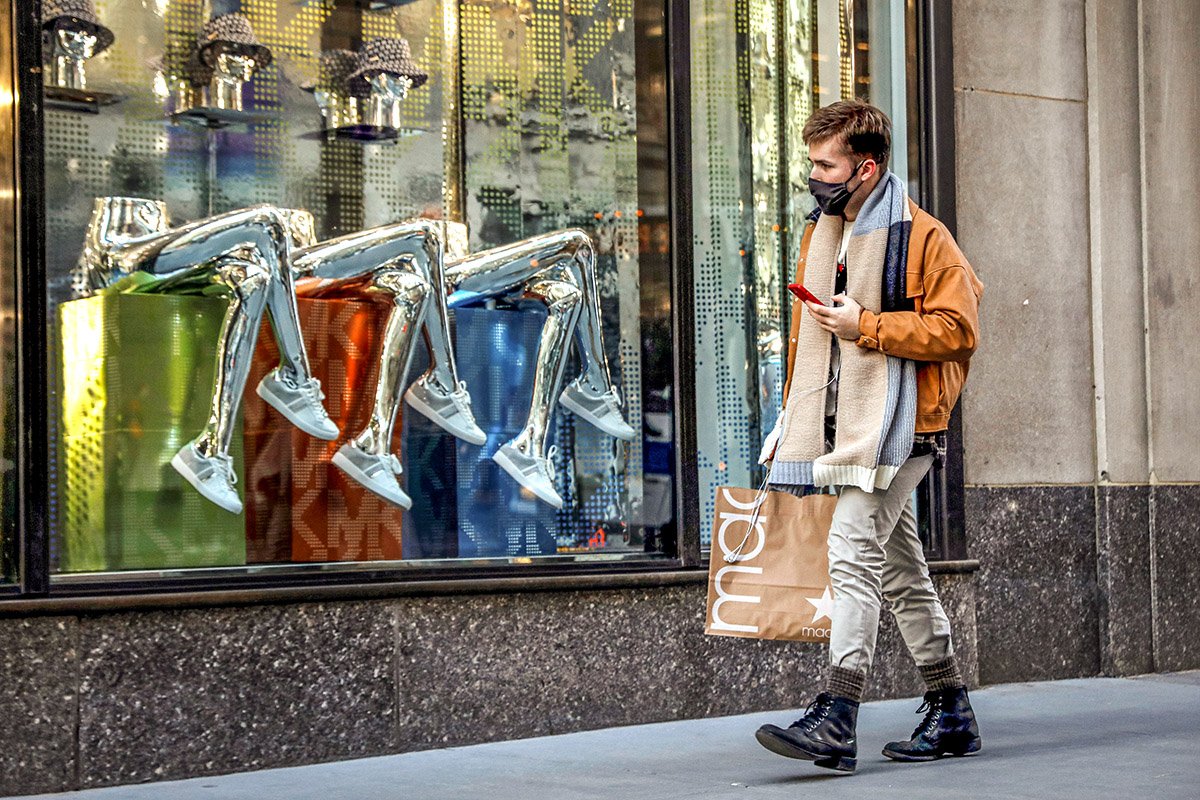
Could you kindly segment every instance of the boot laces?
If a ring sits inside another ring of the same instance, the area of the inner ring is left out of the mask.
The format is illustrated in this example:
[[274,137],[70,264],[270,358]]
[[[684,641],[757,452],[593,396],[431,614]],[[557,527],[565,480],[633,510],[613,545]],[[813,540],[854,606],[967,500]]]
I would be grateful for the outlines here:
[[820,695],[807,706],[804,716],[791,724],[789,728],[800,728],[807,732],[816,728],[828,715],[829,710],[832,704],[830,699],[824,695]]
[[914,730],[912,737],[914,739],[922,734],[931,735],[936,729],[943,710],[941,696],[927,695],[916,713],[925,715],[924,719]]

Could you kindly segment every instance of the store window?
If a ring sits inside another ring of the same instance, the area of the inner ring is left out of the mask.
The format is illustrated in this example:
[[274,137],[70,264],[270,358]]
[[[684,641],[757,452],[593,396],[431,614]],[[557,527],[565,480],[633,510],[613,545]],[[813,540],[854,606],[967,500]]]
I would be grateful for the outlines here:
[[44,0],[46,265],[50,343],[51,568],[60,580],[221,568],[360,567],[629,560],[669,552],[675,534],[663,3],[602,0],[553,4],[475,0],[248,0],[244,2]]
[[711,542],[714,489],[721,485],[757,486],[763,478],[757,459],[764,434],[772,429],[781,408],[792,300],[786,288],[792,276],[806,217],[815,206],[807,191],[808,160],[800,132],[813,110],[841,99],[860,98],[884,108],[893,120],[892,171],[909,180],[916,166],[909,150],[910,82],[915,60],[910,54],[912,4],[901,0],[738,0],[732,3],[698,0],[692,3],[692,108],[694,201],[696,390],[698,413],[711,423],[698,426],[697,458],[702,544]]

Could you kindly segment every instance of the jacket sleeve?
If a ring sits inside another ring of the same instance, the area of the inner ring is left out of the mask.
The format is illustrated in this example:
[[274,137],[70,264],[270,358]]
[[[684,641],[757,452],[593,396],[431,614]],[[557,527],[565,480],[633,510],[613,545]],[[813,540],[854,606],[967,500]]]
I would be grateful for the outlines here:
[[978,283],[968,268],[956,263],[925,274],[921,313],[905,311],[874,313],[865,309],[859,319],[860,337],[855,341],[858,346],[881,351],[889,355],[916,361],[967,361],[976,350],[978,333]]

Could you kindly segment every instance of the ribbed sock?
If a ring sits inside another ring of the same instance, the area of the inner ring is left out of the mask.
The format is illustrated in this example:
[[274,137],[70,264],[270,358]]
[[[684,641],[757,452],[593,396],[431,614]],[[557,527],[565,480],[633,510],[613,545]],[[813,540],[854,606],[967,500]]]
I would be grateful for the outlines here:
[[831,666],[827,682],[826,690],[833,695],[860,702],[865,688],[866,673],[835,666]]
[[930,665],[918,665],[919,671],[927,686],[930,691],[940,691],[965,686],[954,655]]

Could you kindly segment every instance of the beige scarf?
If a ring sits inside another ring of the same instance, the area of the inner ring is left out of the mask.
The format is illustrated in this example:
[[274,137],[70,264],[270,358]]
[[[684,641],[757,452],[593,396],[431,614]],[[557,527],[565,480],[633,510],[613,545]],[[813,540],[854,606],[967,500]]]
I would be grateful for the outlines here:
[[[818,327],[799,302],[793,311],[804,315],[799,326],[794,367],[780,437],[770,477],[770,483],[800,485],[854,485],[866,491],[886,488],[911,451],[916,412],[915,364],[874,350],[856,346],[852,340],[839,341],[840,355],[834,448],[827,452],[824,435],[826,399],[830,382],[831,334]],[[890,171],[875,189],[855,221],[847,252],[847,295],[876,314],[884,310],[884,286],[897,286],[893,278],[905,269],[911,214],[903,184]],[[805,286],[825,299],[833,295],[839,250],[846,221],[840,216],[820,215],[811,238],[806,257]]]

